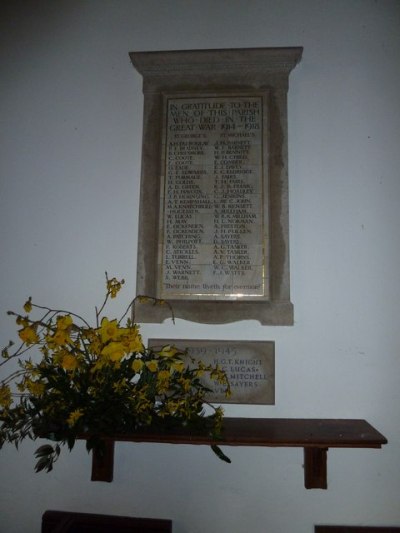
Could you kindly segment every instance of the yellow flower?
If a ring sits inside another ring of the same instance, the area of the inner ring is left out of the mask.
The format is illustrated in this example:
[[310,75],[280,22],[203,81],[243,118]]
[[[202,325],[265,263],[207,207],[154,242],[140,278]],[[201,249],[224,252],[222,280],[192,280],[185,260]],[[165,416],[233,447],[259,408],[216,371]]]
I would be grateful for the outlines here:
[[157,379],[157,389],[159,393],[166,393],[168,390],[170,383],[170,374],[169,370],[161,370],[158,372]]
[[167,370],[160,370],[158,374],[158,378],[160,381],[169,380],[170,376],[170,372]]
[[191,389],[191,383],[190,379],[181,378],[180,381],[180,383],[184,391],[187,392]]
[[58,348],[52,355],[52,360],[55,365],[59,365],[62,366],[63,357],[66,355],[70,355],[68,351],[63,349]]
[[80,418],[82,417],[84,413],[83,413],[82,409],[77,409],[73,411],[72,411],[69,416],[67,420],[67,422],[70,427],[74,426],[79,419]]
[[40,396],[44,393],[45,389],[45,385],[42,383],[28,379],[27,378],[25,385],[29,392],[34,396]]
[[34,366],[31,359],[27,359],[29,360],[23,362],[23,365],[24,369],[30,372],[32,372],[34,370]]
[[132,369],[137,373],[139,373],[142,369],[144,365],[143,361],[140,359],[135,359],[132,364]]
[[35,344],[39,342],[39,338],[33,326],[27,326],[22,329],[18,331],[18,334],[21,339],[21,340],[27,344]]
[[76,357],[72,355],[67,353],[62,358],[61,362],[61,366],[66,370],[74,370],[78,368],[79,364],[79,363]]
[[39,349],[44,356],[46,356],[50,353],[49,352],[48,346],[44,346],[46,345],[42,346]]
[[29,325],[29,321],[25,318],[19,315],[17,315],[16,319],[16,323],[25,327]]
[[92,337],[90,342],[89,347],[90,352],[94,354],[100,354],[103,348],[103,345],[99,337],[95,336],[93,337]]
[[147,362],[146,363],[147,368],[151,371],[149,372],[156,372],[158,368],[158,364],[157,360],[154,360],[154,359]]
[[58,316],[57,319],[57,330],[67,330],[72,325],[73,321],[71,316],[70,315],[66,315],[64,316]]
[[107,280],[107,290],[109,295],[110,293],[111,298],[115,298],[125,282],[124,278],[120,281],[115,278],[115,277],[110,280]]
[[183,361],[177,360],[179,361],[176,361],[172,362],[171,367],[174,370],[180,373],[182,373],[184,370],[185,365]]
[[6,408],[10,407],[10,406],[12,402],[11,391],[8,385],[1,385],[0,388],[0,406]]
[[210,376],[210,378],[217,382],[221,384],[226,384],[227,382],[227,378],[225,373],[222,369],[221,370],[217,364],[217,367],[211,371]]
[[105,343],[110,340],[117,340],[120,333],[120,329],[118,326],[116,318],[110,322],[106,316],[102,320],[100,330],[101,342]]
[[67,344],[72,343],[72,341],[70,337],[68,332],[66,330],[60,329],[62,330],[57,330],[54,334],[54,335],[48,338],[50,346],[52,343],[57,346],[62,346]]
[[175,414],[179,407],[179,402],[175,400],[170,399],[166,402],[165,406],[166,410],[171,414]]
[[120,361],[123,357],[125,354],[125,352],[123,344],[119,342],[111,342],[105,346],[101,351],[101,355],[106,357],[113,361]]
[[176,347],[169,345],[167,345],[163,347],[161,351],[157,352],[160,356],[167,357],[172,357],[176,355],[179,351]]
[[29,313],[32,309],[32,304],[31,297],[29,297],[29,298],[25,303],[23,307],[26,312]]
[[198,368],[195,373],[196,376],[198,377],[202,377],[204,374],[206,369],[205,365],[202,361],[198,361]]
[[90,372],[93,373],[97,371],[98,370],[100,370],[109,363],[109,359],[105,357],[100,356],[97,360],[92,368],[91,368]]
[[121,339],[126,349],[126,353],[138,353],[143,352],[144,348],[141,336],[138,331],[137,327],[132,328],[120,328],[121,334]]

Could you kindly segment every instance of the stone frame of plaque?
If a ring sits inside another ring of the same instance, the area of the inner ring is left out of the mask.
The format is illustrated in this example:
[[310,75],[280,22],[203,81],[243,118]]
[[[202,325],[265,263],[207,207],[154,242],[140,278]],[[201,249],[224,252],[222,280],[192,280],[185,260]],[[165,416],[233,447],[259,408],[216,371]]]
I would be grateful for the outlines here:
[[[254,319],[269,325],[293,325],[293,305],[290,300],[288,177],[287,100],[289,73],[301,59],[302,47],[281,48],[140,52],[130,52],[131,61],[143,78],[144,107],[137,274],[137,294],[168,300],[177,318],[209,324],[227,323],[247,319]],[[160,323],[170,316],[167,308],[139,301],[135,309],[135,319],[140,322]]]

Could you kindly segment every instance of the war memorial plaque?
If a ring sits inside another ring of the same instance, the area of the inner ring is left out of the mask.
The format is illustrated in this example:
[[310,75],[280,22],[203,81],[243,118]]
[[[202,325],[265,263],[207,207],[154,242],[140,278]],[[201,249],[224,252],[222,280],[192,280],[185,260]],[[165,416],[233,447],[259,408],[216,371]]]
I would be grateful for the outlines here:
[[[247,319],[254,319],[268,325],[293,325],[293,307],[290,298],[287,143],[287,98],[289,73],[301,59],[302,48],[259,48],[254,49],[208,50],[153,52],[131,52],[131,61],[143,78],[144,107],[137,274],[137,293],[167,300],[171,303],[176,317],[209,324],[225,323]],[[147,303],[138,303],[135,319],[140,322],[162,322],[170,316],[167,308],[155,307]]]
[[268,298],[268,229],[267,174],[263,171],[268,155],[262,150],[267,132],[267,118],[264,112],[263,95],[219,96],[165,98],[165,114],[160,215],[159,293],[162,298],[202,298],[207,299]]
[[232,395],[226,399],[222,386],[218,387],[214,382],[205,380],[204,384],[214,391],[207,396],[207,401],[219,403],[275,405],[275,343],[271,341],[226,341],[166,339],[149,339],[148,346],[156,349],[171,344],[182,350],[187,350],[189,365],[191,356],[196,360],[200,360],[206,365],[219,365],[226,373],[230,383]]

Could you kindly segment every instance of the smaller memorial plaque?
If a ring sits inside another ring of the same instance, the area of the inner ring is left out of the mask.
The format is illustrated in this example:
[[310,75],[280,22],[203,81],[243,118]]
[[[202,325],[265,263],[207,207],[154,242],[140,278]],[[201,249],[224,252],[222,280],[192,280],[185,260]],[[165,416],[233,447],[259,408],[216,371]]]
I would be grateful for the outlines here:
[[275,343],[271,341],[221,341],[170,339],[148,339],[149,347],[158,348],[170,344],[182,350],[186,350],[188,354],[188,365],[191,357],[208,365],[218,366],[226,372],[230,383],[232,393],[230,398],[226,398],[223,391],[223,387],[212,382],[204,381],[205,385],[214,390],[208,395],[207,400],[214,403],[253,404],[275,405]]

